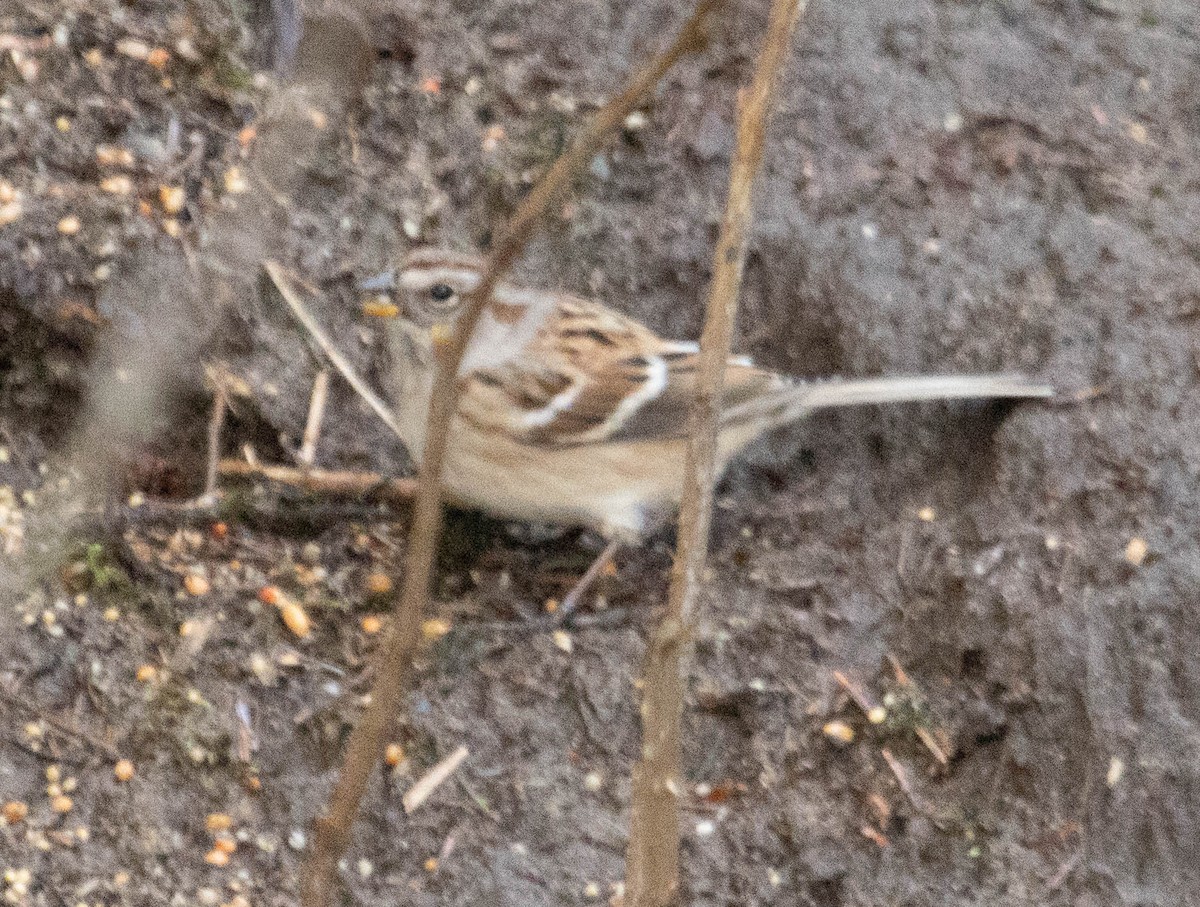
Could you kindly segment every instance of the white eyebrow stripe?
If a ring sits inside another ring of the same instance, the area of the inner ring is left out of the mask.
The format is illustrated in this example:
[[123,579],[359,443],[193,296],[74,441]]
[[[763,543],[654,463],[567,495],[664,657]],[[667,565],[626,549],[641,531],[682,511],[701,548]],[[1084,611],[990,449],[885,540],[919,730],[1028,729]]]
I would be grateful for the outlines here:
[[456,284],[466,287],[468,292],[478,285],[480,277],[478,272],[472,269],[447,267],[429,268],[411,267],[401,272],[398,282],[403,289],[410,290],[416,290],[426,288],[437,282]]

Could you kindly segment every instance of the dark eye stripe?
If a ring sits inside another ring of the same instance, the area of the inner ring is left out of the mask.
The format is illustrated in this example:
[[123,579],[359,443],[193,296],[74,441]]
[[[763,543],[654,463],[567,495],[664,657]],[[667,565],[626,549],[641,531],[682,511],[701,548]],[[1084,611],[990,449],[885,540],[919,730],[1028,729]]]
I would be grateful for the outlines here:
[[436,301],[446,301],[455,295],[454,289],[446,283],[437,283],[430,287],[429,293],[432,299]]

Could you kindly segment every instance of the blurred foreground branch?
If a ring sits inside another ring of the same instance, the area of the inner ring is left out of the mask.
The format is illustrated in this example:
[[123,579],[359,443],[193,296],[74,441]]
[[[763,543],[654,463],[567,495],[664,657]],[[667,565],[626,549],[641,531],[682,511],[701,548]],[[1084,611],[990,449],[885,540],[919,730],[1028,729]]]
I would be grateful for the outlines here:
[[454,378],[471,335],[501,275],[511,266],[536,228],[597,149],[680,58],[702,45],[704,21],[721,0],[702,0],[669,49],[632,78],[625,90],[605,105],[525,199],[501,233],[487,261],[483,278],[468,300],[453,337],[439,349],[413,521],[403,587],[395,608],[395,619],[377,654],[376,684],[370,704],[354,729],[347,746],[344,764],[325,813],[315,821],[312,854],[305,868],[301,894],[303,907],[327,907],[331,902],[332,887],[339,859],[348,847],[352,825],[390,726],[408,689],[414,653],[420,642],[422,613],[428,596],[441,521],[440,478],[451,418],[457,402]]
[[726,209],[716,250],[701,353],[679,521],[678,544],[672,575],[666,616],[653,633],[644,659],[643,752],[633,776],[631,825],[626,871],[626,904],[630,907],[664,907],[677,901],[679,885],[679,797],[682,792],[681,729],[686,674],[691,651],[693,618],[700,579],[707,554],[718,446],[718,419],[746,252],[753,183],[761,167],[766,121],[778,76],[790,46],[794,26],[808,0],[774,0],[762,49],[749,90],[740,99],[740,116]]

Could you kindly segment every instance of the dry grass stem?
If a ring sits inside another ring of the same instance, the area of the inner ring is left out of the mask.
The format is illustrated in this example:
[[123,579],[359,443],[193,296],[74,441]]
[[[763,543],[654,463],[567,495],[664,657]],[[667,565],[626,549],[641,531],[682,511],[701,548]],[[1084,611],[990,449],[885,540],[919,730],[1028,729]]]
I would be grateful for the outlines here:
[[469,755],[468,749],[464,746],[459,746],[449,755],[436,764],[403,795],[402,801],[406,814],[411,814],[425,802],[431,794],[449,778]]
[[217,488],[221,440],[228,402],[228,392],[224,384],[218,384],[215,389],[207,436],[207,457],[204,499],[209,502],[215,499]]
[[736,146],[725,213],[714,258],[713,273],[702,340],[697,391],[687,456],[677,549],[665,618],[652,635],[644,661],[643,752],[633,776],[631,827],[626,869],[626,904],[630,907],[665,907],[679,896],[679,826],[678,797],[681,790],[681,730],[686,671],[691,649],[691,628],[701,573],[706,559],[716,470],[717,426],[726,363],[729,358],[752,211],[752,187],[761,165],[767,115],[796,23],[808,0],[775,0],[751,84],[742,98]]
[[394,411],[370,388],[320,326],[305,306],[279,263],[268,260],[263,263],[264,268],[295,318],[342,376],[383,422],[399,437],[398,423]]
[[268,464],[232,459],[223,459],[219,465],[220,476],[242,478],[260,478],[314,492],[336,495],[357,496],[368,494],[377,494],[392,500],[410,500],[416,492],[418,483],[415,479],[403,478],[389,479],[379,474],[334,470],[312,469]]
[[303,467],[311,467],[315,460],[316,449],[327,404],[330,380],[330,373],[328,369],[321,369],[315,378],[310,397],[310,404],[301,445],[296,456],[297,462]]
[[351,827],[370,777],[409,685],[413,656],[420,643],[423,611],[431,580],[441,522],[440,477],[450,423],[456,404],[455,376],[468,341],[501,275],[510,267],[554,203],[562,196],[601,144],[653,88],[677,60],[702,44],[704,21],[721,0],[702,0],[671,46],[634,77],[618,96],[606,104],[527,196],[501,232],[486,264],[481,282],[468,299],[453,336],[439,352],[432,393],[403,586],[395,608],[395,618],[378,651],[376,681],[371,703],[350,736],[342,769],[326,812],[315,821],[312,851],[302,879],[301,894],[303,907],[326,907],[330,902],[337,864],[349,844]]

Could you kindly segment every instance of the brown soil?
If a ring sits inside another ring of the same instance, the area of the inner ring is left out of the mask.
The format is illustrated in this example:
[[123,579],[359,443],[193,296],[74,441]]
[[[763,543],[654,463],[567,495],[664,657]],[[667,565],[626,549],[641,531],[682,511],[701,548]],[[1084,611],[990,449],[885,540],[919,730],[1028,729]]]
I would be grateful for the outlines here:
[[[798,376],[1021,369],[1063,389],[1054,404],[916,407],[823,415],[767,441],[728,475],[722,491],[687,720],[686,898],[688,905],[1200,904],[1200,667],[1198,481],[1200,477],[1200,112],[1200,12],[1188,1],[858,4],[813,1],[772,124],[747,277],[740,349]],[[675,4],[404,3],[363,13],[369,45],[331,14],[312,22],[299,56],[308,102],[254,74],[274,40],[266,22],[239,20],[218,2],[31,3],[0,3],[0,448],[0,631],[0,800],[27,803],[28,817],[0,829],[5,898],[15,904],[293,904],[306,835],[370,681],[362,617],[385,611],[389,596],[369,591],[402,566],[406,514],[369,502],[315,500],[277,489],[231,495],[219,529],[149,509],[99,512],[134,491],[177,500],[200,491],[208,401],[202,363],[220,358],[249,385],[224,434],[229,454],[251,441],[264,459],[284,459],[300,433],[316,361],[278,303],[257,287],[260,259],[275,256],[312,285],[315,311],[374,381],[386,366],[374,325],[357,313],[352,280],[378,272],[410,237],[479,247],[587,115],[680,20]],[[622,875],[631,764],[639,749],[634,677],[665,583],[669,537],[625,553],[602,590],[608,605],[562,642],[522,622],[570,584],[594,549],[587,538],[534,539],[470,514],[450,520],[435,612],[453,628],[426,652],[398,740],[407,758],[370,790],[344,876],[355,903],[532,905],[606,902]],[[666,332],[694,337],[729,161],[733,107],[766,15],[758,0],[727,17],[704,52],[668,77],[645,116],[615,140],[523,263],[525,274],[604,298]],[[398,473],[406,456],[338,381],[318,462]],[[471,757],[419,811],[406,816],[399,799],[414,779],[461,744]],[[271,583],[305,607],[315,630],[298,640],[257,593]],[[225,868],[206,864],[208,813],[229,813],[238,846]],[[872,726],[834,678],[839,671],[889,711]],[[46,790],[51,767],[74,782],[71,811],[56,815]],[[839,745],[822,728],[844,721],[855,739]],[[116,758],[133,760],[132,780],[113,780]]]

